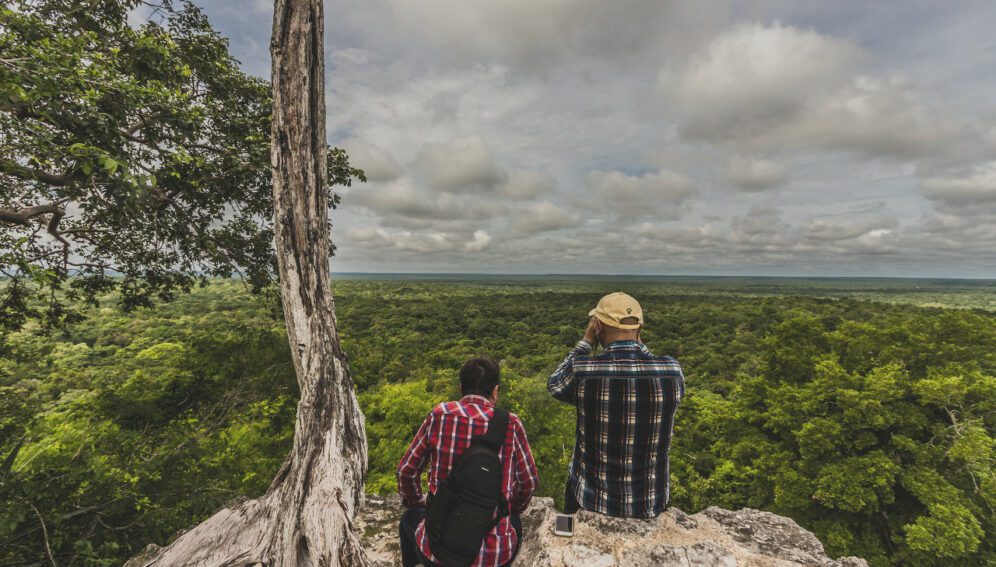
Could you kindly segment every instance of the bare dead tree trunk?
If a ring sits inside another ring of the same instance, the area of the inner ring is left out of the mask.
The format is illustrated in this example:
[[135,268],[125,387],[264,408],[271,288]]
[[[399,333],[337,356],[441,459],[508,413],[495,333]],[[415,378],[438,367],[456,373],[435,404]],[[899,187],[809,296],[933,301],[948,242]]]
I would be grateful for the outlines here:
[[277,253],[282,301],[301,397],[298,409],[293,449],[263,497],[219,512],[159,552],[146,566],[228,566],[262,564],[267,566],[298,567],[364,566],[368,565],[351,524],[362,501],[367,452],[362,415],[355,396],[345,354],[340,350],[329,272],[329,257],[324,85],[323,0],[276,0],[271,44],[273,96],[273,114],[271,152]]

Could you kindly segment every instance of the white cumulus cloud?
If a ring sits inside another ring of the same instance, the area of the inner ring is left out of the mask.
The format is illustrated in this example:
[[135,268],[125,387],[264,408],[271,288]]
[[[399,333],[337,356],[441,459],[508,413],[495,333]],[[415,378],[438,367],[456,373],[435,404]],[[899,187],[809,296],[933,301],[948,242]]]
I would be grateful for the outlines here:
[[464,248],[469,251],[479,251],[484,249],[492,240],[490,235],[486,232],[482,230],[478,230],[474,232],[472,240],[465,243]]

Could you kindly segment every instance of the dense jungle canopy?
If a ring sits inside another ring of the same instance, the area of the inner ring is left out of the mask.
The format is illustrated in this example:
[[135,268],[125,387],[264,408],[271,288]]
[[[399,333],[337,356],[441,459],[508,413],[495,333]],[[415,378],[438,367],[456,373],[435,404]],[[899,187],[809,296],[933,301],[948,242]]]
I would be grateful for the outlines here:
[[[722,292],[703,283],[678,288],[633,283],[627,286],[643,303],[649,321],[643,338],[655,352],[674,354],[686,369],[688,396],[678,413],[672,458],[673,505],[692,512],[710,505],[760,508],[792,517],[821,538],[831,555],[855,554],[875,564],[976,565],[992,562],[996,478],[993,474],[996,410],[996,320],[991,312],[804,296],[805,288],[762,296]],[[116,565],[150,541],[163,541],[230,501],[263,492],[291,444],[297,393],[283,326],[273,298],[255,298],[239,283],[215,282],[171,303],[126,314],[115,297],[62,334],[47,335],[32,327],[9,335],[0,363],[0,453],[6,458],[0,501],[12,503],[0,512],[0,561],[42,560],[41,516],[61,561],[93,565]],[[541,474],[540,494],[559,497],[573,441],[573,412],[547,395],[545,379],[583,330],[584,316],[609,283],[482,283],[339,281],[336,286],[343,340],[367,422],[370,455],[369,492],[394,492],[394,469],[411,435],[434,404],[457,395],[457,368],[470,356],[489,352],[503,361],[502,405],[522,416]]]

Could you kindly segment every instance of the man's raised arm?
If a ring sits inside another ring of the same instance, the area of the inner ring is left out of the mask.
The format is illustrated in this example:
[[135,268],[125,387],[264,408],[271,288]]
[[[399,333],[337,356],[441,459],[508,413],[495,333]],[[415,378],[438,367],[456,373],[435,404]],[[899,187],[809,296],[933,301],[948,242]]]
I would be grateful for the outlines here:
[[556,370],[548,379],[547,388],[551,395],[558,400],[576,406],[577,398],[577,387],[573,367],[575,357],[579,355],[588,355],[592,353],[597,340],[597,334],[598,324],[596,319],[592,316],[587,327],[583,338],[568,354]]
[[593,353],[593,347],[582,339],[569,353],[553,374],[549,375],[547,387],[552,396],[560,401],[574,405],[576,403],[577,389],[574,372],[573,365],[575,357],[580,354],[585,355]]

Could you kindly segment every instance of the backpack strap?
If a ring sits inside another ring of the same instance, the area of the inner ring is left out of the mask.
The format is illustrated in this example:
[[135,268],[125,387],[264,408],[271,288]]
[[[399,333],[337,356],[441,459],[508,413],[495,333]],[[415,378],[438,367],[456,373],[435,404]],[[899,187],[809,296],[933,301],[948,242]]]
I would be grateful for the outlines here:
[[507,432],[509,420],[509,413],[504,410],[495,407],[494,412],[487,431],[485,435],[479,438],[481,442],[487,445],[498,452],[504,444]]
[[496,516],[491,523],[488,530],[489,532],[494,529],[503,518],[510,516],[510,507],[508,502],[503,496],[500,497]]
[[[505,441],[509,422],[509,412],[495,407],[493,415],[486,433],[481,439],[481,441],[492,448],[499,453]],[[488,531],[493,530],[502,519],[510,515],[509,504],[502,495],[499,498],[496,516],[490,525]]]

